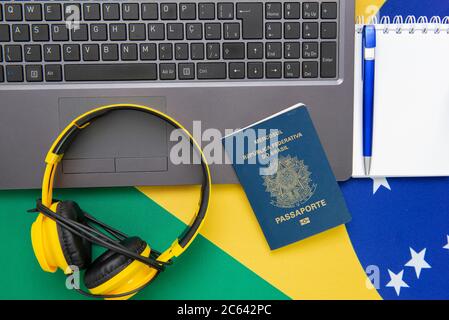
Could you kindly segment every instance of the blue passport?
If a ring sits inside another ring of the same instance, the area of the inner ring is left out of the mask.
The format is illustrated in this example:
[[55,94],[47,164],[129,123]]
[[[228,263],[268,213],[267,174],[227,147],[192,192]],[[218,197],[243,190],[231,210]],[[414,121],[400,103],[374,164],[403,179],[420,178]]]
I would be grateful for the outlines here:
[[337,182],[328,161],[306,107],[302,104],[298,104],[268,118],[226,136],[223,140],[226,152],[243,187],[268,243],[272,250],[285,246],[350,221],[351,217]]

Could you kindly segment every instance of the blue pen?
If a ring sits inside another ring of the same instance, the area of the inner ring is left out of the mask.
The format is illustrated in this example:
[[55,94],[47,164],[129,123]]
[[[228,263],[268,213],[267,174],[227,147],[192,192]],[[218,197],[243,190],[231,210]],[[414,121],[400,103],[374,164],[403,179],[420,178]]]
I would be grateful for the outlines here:
[[375,59],[376,37],[376,30],[374,25],[368,25],[363,27],[363,37],[362,41],[363,45],[363,66],[362,70],[363,84],[363,151],[365,175],[369,175],[370,171],[372,154],[373,132],[374,93],[375,73]]

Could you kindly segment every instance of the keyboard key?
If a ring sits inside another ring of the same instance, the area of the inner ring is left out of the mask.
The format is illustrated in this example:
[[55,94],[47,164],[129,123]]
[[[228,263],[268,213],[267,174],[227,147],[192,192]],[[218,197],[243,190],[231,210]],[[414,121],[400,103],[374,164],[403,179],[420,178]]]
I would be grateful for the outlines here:
[[129,40],[146,40],[146,28],[145,24],[141,23],[134,23],[129,25]]
[[183,24],[181,23],[171,23],[167,24],[167,39],[170,40],[183,40],[184,37],[182,36],[184,35]]
[[49,41],[50,37],[49,36],[49,26],[46,24],[36,24],[31,26],[31,30],[32,40],[38,42],[42,42]]
[[302,15],[303,19],[318,19],[319,17],[319,4],[316,2],[304,2],[303,5],[303,10]]
[[116,44],[102,44],[101,48],[102,56],[102,60],[107,61],[117,61],[118,59],[118,45]]
[[318,39],[318,23],[316,22],[304,22],[303,25],[303,38],[306,39]]
[[335,2],[323,2],[321,5],[321,18],[324,19],[336,19],[337,17],[337,10],[338,12],[337,3]]
[[284,43],[284,58],[287,59],[299,59],[300,57],[300,43],[298,42],[288,42]]
[[200,23],[190,23],[186,25],[186,38],[189,40],[201,40],[202,38],[202,24]]
[[71,31],[71,40],[74,41],[87,41],[88,39],[88,33],[87,24],[82,23],[84,24],[79,24],[79,27],[77,28],[72,28]]
[[25,4],[24,7],[25,16],[25,20],[30,21],[41,21],[42,19],[42,9],[41,4]]
[[4,78],[3,70],[3,66],[1,64],[0,67],[0,83],[5,81]]
[[234,17],[234,4],[232,3],[218,3],[217,6],[217,15],[219,20],[232,20]]
[[215,19],[215,4],[213,3],[199,3],[198,6],[199,19],[202,20],[211,20]]
[[73,22],[75,21],[79,22],[82,18],[81,13],[81,5],[79,4],[68,3],[63,5],[63,16],[65,21],[69,21]]
[[119,81],[142,80],[157,80],[157,65],[154,63],[129,63],[123,64],[119,63],[109,64],[93,64],[66,64],[64,67],[64,76],[67,81]]
[[138,59],[137,44],[129,43],[123,43],[125,44],[121,44],[121,59],[124,61],[134,61]]
[[257,42],[251,42],[247,44],[247,58],[250,59],[263,59],[263,43]]
[[304,42],[303,45],[302,51],[302,55],[303,59],[314,59],[318,58],[318,43],[316,42]]
[[23,67],[20,65],[7,65],[6,68],[6,78],[8,82],[23,82]]
[[41,51],[41,46],[39,45],[25,45],[24,48],[24,53],[25,61],[28,62],[39,62],[42,60]]
[[237,19],[242,20],[242,39],[263,39],[263,4],[261,3],[242,2],[237,4]]
[[61,61],[61,49],[59,44],[50,44],[48,45],[44,45],[43,49],[44,53],[44,60],[50,62]]
[[321,38],[324,39],[336,39],[337,37],[337,23],[335,22],[322,22],[321,25]]
[[65,44],[67,45],[63,45],[63,57],[64,61],[80,61],[80,48],[78,44]]
[[223,43],[223,59],[244,59],[245,57],[245,45],[242,41],[241,43],[236,42],[232,42],[230,43]]
[[105,24],[91,24],[90,27],[90,37],[92,41],[105,41],[108,39],[107,36],[107,25]]
[[10,40],[10,34],[9,25],[4,24],[0,24],[0,42],[9,42]]
[[28,25],[21,24],[19,25],[12,25],[11,27],[12,31],[12,35],[13,41],[18,42],[25,42],[30,40],[29,27]]
[[98,44],[83,44],[82,46],[82,50],[83,60],[86,61],[99,61],[100,57],[99,52],[99,48]]
[[300,76],[300,63],[298,62],[284,62],[284,77],[287,78],[299,78]]
[[195,68],[193,63],[180,63],[178,66],[178,78],[181,80],[191,80],[195,78]]
[[161,63],[159,66],[159,74],[160,80],[175,80],[176,78],[176,64],[172,63]]
[[83,14],[84,20],[89,21],[96,21],[100,20],[101,16],[100,11],[101,11],[100,4],[85,3],[84,5],[83,3]]
[[41,82],[43,81],[42,66],[38,65],[28,65],[25,67],[26,73],[26,81],[31,82]]
[[164,40],[165,36],[164,28],[164,24],[160,23],[151,23],[149,24],[148,25],[148,36],[149,40]]
[[237,23],[226,23],[223,25],[224,31],[223,29],[224,39],[229,40],[235,40],[240,39],[240,25]]
[[177,4],[175,3],[164,3],[160,5],[161,17],[162,20],[176,20],[177,18]]
[[181,20],[195,20],[196,18],[196,4],[194,3],[183,3],[179,5],[179,15]]
[[143,60],[156,60],[156,44],[152,43],[151,44],[143,43],[141,44],[140,45],[140,59]]
[[197,66],[197,78],[203,80],[226,79],[226,64],[222,62],[216,62],[212,63],[198,63]]
[[137,3],[123,3],[122,6],[122,19],[125,20],[138,20],[139,18],[139,4]]
[[284,18],[287,19],[299,19],[300,17],[300,3],[298,2],[286,2],[288,3],[284,3]]
[[51,25],[52,40],[55,41],[67,41],[69,40],[69,36],[67,26],[64,24],[53,24],[55,25]]
[[261,62],[251,62],[247,63],[247,70],[248,78],[251,79],[259,79],[263,78],[263,73],[264,75],[263,68],[263,63]]
[[102,5],[103,17],[104,20],[119,20],[120,18],[120,7],[118,3],[106,3]]
[[44,4],[44,14],[46,21],[58,21],[62,20],[61,7],[62,6],[58,3],[46,3],[48,4]]
[[220,40],[221,38],[221,24],[219,23],[206,23],[205,26],[205,39],[208,40]]
[[22,49],[20,45],[8,45],[4,47],[5,57],[5,61],[8,62],[21,62],[22,60]]
[[287,39],[299,39],[300,37],[300,23],[296,22],[288,22],[284,23],[284,38]]
[[122,41],[127,39],[127,28],[126,24],[110,24],[109,26],[109,30],[110,40],[115,41]]
[[322,78],[335,78],[337,75],[337,42],[321,42],[321,59],[320,74]]
[[190,46],[190,51],[191,59],[194,60],[204,60],[204,44],[202,43],[192,43]]
[[318,62],[314,61],[304,61],[302,64],[302,77],[305,78],[317,78],[318,76]]
[[267,22],[265,26],[265,38],[268,39],[281,39],[282,35],[282,24],[279,22]]
[[207,43],[206,46],[206,56],[208,60],[216,60],[220,59],[220,44],[218,43]]
[[266,62],[266,78],[272,79],[275,78],[281,78],[282,76],[282,66],[281,62]]
[[265,18],[268,19],[281,19],[282,17],[282,4],[278,2],[270,2],[265,4]]
[[267,42],[266,45],[266,50],[265,55],[267,59],[280,59],[282,56],[282,44],[279,42]]
[[4,16],[6,21],[21,21],[22,19],[22,5],[20,4],[5,4],[4,7]]
[[244,79],[245,77],[245,63],[241,62],[233,62],[229,63],[229,78],[232,79]]
[[173,58],[173,47],[171,43],[160,43],[159,46],[159,60],[172,60]]
[[45,65],[45,80],[49,82],[62,81],[62,69],[60,65]]
[[157,20],[158,18],[158,5],[155,3],[142,3],[141,8],[141,18],[144,20]]
[[189,56],[189,45],[186,43],[179,43],[175,44],[175,59],[178,60],[188,60]]

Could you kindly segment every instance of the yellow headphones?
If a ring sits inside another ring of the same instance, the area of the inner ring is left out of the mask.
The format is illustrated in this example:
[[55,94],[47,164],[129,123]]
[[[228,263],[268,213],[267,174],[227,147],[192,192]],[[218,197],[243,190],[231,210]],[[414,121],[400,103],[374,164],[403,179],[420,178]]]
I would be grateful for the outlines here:
[[[54,272],[59,268],[67,275],[74,273],[73,266],[85,270],[84,283],[90,292],[76,288],[81,294],[108,299],[128,299],[152,281],[173,258],[182,254],[196,237],[207,213],[211,191],[211,174],[203,152],[188,130],[175,120],[162,112],[145,106],[130,104],[118,104],[100,107],[87,112],[73,120],[60,134],[52,145],[45,159],[46,165],[42,186],[42,199],[37,201],[37,207],[32,211],[40,213],[31,228],[31,237],[34,252],[42,269],[48,272]],[[129,237],[123,233],[101,222],[82,210],[75,201],[54,201],[52,197],[54,180],[56,169],[64,154],[78,133],[99,118],[115,110],[133,110],[150,114],[170,124],[177,129],[181,129],[190,140],[191,144],[201,155],[202,170],[204,177],[201,190],[201,199],[198,211],[192,222],[180,236],[162,253],[150,249],[149,245],[138,237]],[[109,249],[92,262],[92,243]]]

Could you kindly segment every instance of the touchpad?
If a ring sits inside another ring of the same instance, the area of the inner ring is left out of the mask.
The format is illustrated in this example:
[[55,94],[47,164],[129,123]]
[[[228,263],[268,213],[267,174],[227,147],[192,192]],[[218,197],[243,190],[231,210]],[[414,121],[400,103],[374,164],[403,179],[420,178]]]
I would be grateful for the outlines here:
[[[168,160],[167,126],[165,122],[149,114],[130,110],[118,110],[96,120],[94,124],[88,126],[81,131],[64,156],[62,169],[65,174],[96,173],[147,172],[167,170]],[[166,105],[164,97],[103,97],[99,98],[59,98],[59,125],[61,130],[76,117],[90,110],[106,105],[123,103],[144,105],[165,112]]]

